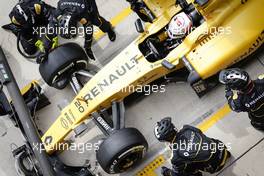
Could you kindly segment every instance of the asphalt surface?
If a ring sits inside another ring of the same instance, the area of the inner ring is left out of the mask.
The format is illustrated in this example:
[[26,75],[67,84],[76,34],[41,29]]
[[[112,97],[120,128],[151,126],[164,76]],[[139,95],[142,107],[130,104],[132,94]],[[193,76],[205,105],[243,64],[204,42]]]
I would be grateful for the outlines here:
[[[153,93],[147,96],[137,98],[126,106],[126,127],[135,127],[143,133],[150,145],[150,149],[145,160],[136,168],[122,175],[132,176],[149,164],[154,158],[160,154],[164,154],[165,157],[169,158],[170,153],[165,150],[165,145],[160,143],[154,138],[153,131],[154,124],[163,117],[171,116],[177,128],[181,128],[185,124],[197,125],[207,119],[208,119],[222,107],[226,104],[224,93],[224,87],[219,85],[214,89],[201,98],[198,98],[190,86],[186,83],[170,83],[165,85],[166,91],[163,93]],[[213,124],[205,133],[211,137],[218,138],[226,143],[230,143],[233,156],[228,167],[218,175],[237,176],[263,176],[262,166],[264,151],[263,133],[255,130],[250,125],[247,114],[243,113],[238,114],[231,112],[226,115],[220,120]],[[93,63],[100,67],[106,64],[135,39],[138,34],[135,29],[134,22],[136,18],[136,14],[131,14],[123,21],[121,21],[115,29],[118,35],[116,42],[112,43],[106,36],[95,42],[93,48],[97,61]],[[38,66],[24,59],[17,51],[15,38],[12,34],[0,29],[0,43],[4,50],[7,56],[18,83],[21,88],[34,79],[39,80],[40,76],[38,70]],[[0,176],[11,176],[16,175],[14,171],[14,160],[11,154],[10,144],[19,146],[24,142],[19,132],[6,117],[0,117],[0,154],[2,161],[0,165]],[[60,112],[60,107],[64,106],[71,101],[74,96],[73,92],[68,86],[65,90],[59,91],[46,86],[45,91],[52,104],[38,112],[36,122],[41,130],[45,131],[57,117]],[[79,151],[69,151],[63,152],[60,156],[65,163],[71,165],[84,165],[89,159],[93,165],[96,164],[94,160],[95,156],[93,150],[84,152],[80,149]],[[98,6],[102,15],[109,19],[115,16],[128,6],[127,2],[113,3],[109,0],[97,0]],[[243,68],[249,72],[252,78],[256,78],[259,74],[264,73],[264,67],[260,62],[264,62],[264,54],[263,49],[249,59],[250,61],[244,64]],[[68,138],[76,143],[90,142],[94,143],[103,137],[99,130],[93,124],[93,122],[89,122],[90,132],[76,139]],[[17,0],[10,0],[8,1],[0,0],[0,26],[9,22],[8,13]],[[83,43],[83,39],[79,39],[75,42]],[[54,5],[56,1],[46,0]],[[159,167],[155,172],[159,175]],[[168,160],[166,166],[170,165]]]

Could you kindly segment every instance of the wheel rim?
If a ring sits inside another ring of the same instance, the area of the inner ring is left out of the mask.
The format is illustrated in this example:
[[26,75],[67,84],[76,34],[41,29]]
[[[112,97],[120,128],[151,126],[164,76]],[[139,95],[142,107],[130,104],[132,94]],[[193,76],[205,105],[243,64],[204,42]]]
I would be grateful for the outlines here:
[[118,160],[118,164],[116,164],[116,169],[114,169],[120,172],[123,172],[134,166],[136,164],[143,158],[146,152],[146,150],[145,146],[137,146],[132,148],[120,155]]
[[142,155],[142,152],[138,152],[136,153],[131,153],[124,158],[121,159],[119,163],[118,169],[122,171],[127,169],[133,166],[137,161],[141,159]]
[[[75,71],[74,69],[80,65],[85,64],[85,67],[87,67],[87,61],[83,60],[80,60],[74,63],[69,64],[66,68],[66,69],[64,68],[59,72],[55,75],[51,83],[53,85],[55,86],[53,87],[56,87],[58,83],[59,82],[65,78],[66,77],[67,79],[70,74],[71,73]],[[58,87],[60,87],[59,85]],[[68,67],[70,68],[67,68]]]

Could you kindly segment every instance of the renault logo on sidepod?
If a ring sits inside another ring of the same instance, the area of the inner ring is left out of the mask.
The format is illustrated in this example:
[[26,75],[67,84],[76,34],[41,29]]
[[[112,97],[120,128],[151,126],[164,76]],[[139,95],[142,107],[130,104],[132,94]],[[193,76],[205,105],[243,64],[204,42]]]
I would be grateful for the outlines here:
[[44,141],[45,144],[47,145],[51,143],[53,138],[51,137],[53,136],[47,136]]

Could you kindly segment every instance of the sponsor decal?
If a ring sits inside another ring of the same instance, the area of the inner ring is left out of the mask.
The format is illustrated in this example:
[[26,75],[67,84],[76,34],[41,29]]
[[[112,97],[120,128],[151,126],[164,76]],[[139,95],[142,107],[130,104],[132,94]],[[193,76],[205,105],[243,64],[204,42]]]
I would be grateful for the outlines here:
[[60,119],[61,125],[64,129],[68,129],[69,127],[69,125],[66,119],[64,118],[62,118]]
[[60,119],[61,125],[64,129],[68,129],[70,125],[73,125],[75,120],[75,116],[74,118],[72,111],[70,109],[68,114],[67,112],[63,114],[65,115]]
[[258,103],[258,101],[264,98],[264,91],[262,94],[258,96],[253,100],[248,103],[245,104],[246,107],[249,108],[257,103]]
[[80,7],[84,9],[85,7],[85,5],[81,3],[75,2],[63,2],[62,1],[61,6],[73,6]]
[[247,49],[245,53],[244,53],[235,60],[235,63],[238,62],[251,54],[259,47],[260,47],[264,40],[264,30],[263,30],[260,35],[251,46]]
[[107,131],[111,129],[111,128],[101,116],[100,116],[95,119],[103,126],[106,131],[107,129]]
[[47,136],[44,141],[45,144],[47,145],[51,143],[53,139],[52,136]]
[[[77,108],[80,113],[84,113],[86,107],[88,107],[90,102],[100,95],[118,80],[122,77],[123,77],[131,70],[135,69],[138,62],[136,59],[136,56],[134,56],[134,57],[128,60],[128,61],[121,65],[115,70],[114,70],[102,80],[98,82],[97,83],[94,87],[90,89],[90,90],[85,96],[77,98],[75,102],[74,103],[75,107]],[[82,104],[82,102],[85,102],[86,106],[85,108]]]

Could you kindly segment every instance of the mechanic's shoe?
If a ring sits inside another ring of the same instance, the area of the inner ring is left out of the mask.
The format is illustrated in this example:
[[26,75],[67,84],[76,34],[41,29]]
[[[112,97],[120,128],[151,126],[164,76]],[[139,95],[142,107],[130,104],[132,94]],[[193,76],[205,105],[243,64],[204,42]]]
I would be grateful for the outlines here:
[[168,168],[164,166],[162,166],[161,169],[161,175],[164,176],[171,176],[171,169]]
[[116,39],[116,34],[114,30],[113,29],[112,27],[110,31],[107,32],[109,33],[107,33],[110,40],[110,41],[114,42]]
[[262,131],[264,131],[264,124],[263,123],[259,123],[257,122],[251,121],[251,125],[256,129]]
[[87,47],[85,50],[87,55],[90,59],[95,60],[94,54],[93,53],[90,47],[89,50]]
[[2,28],[6,30],[10,30],[11,32],[17,36],[18,36],[20,29],[15,25],[11,23],[9,24],[3,25]]
[[230,151],[227,151],[227,158],[231,158],[232,155]]
[[202,172],[197,172],[191,175],[189,176],[203,176]]

